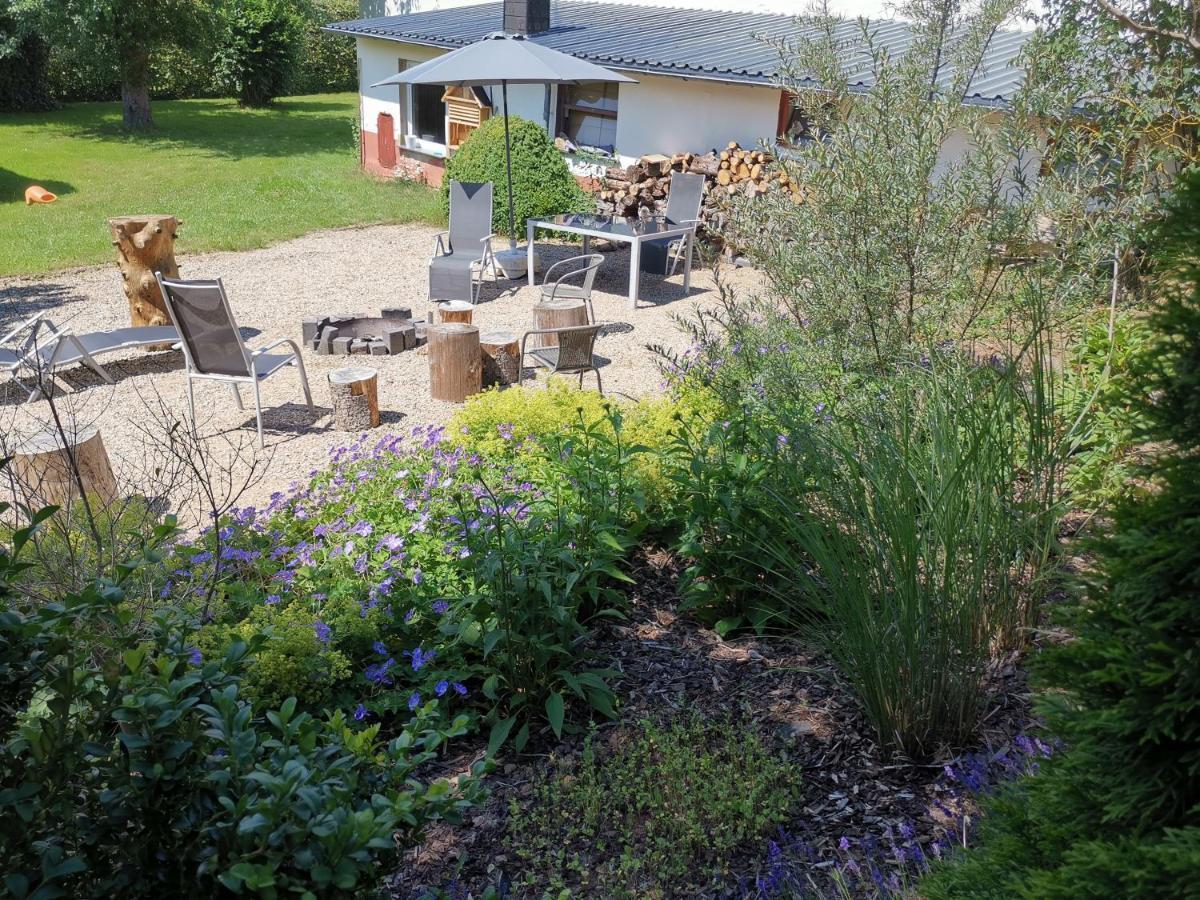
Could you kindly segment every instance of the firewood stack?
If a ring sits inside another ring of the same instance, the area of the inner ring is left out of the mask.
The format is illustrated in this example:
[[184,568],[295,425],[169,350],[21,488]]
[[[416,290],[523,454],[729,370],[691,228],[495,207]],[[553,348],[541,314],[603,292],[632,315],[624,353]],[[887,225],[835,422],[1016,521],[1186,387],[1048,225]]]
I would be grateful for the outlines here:
[[630,216],[662,214],[665,209],[670,177],[673,172],[686,172],[704,175],[706,179],[705,198],[700,216],[706,224],[719,215],[727,199],[739,194],[753,197],[773,191],[785,192],[794,203],[803,202],[803,192],[767,151],[742,149],[737,142],[730,142],[725,149],[704,154],[681,153],[670,156],[656,154],[644,156],[628,168],[611,168],[607,170],[601,189],[596,193],[598,213],[605,215]]

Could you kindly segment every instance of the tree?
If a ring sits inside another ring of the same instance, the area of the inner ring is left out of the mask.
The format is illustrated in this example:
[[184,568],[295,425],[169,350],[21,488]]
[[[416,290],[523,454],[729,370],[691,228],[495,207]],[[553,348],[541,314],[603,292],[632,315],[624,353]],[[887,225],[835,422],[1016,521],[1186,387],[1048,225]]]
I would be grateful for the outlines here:
[[266,106],[285,92],[295,66],[297,53],[303,36],[302,21],[283,0],[241,0],[234,5],[227,6],[221,14],[222,28],[214,65],[218,82],[235,94],[241,106],[256,107]]
[[1046,726],[1066,747],[1030,778],[1022,779],[985,803],[979,847],[957,857],[920,885],[926,898],[991,897],[1070,898],[1091,897],[1160,898],[1193,896],[1200,876],[1200,524],[1200,172],[1187,176],[1164,224],[1149,234],[1159,251],[1161,304],[1150,317],[1157,338],[1144,356],[1139,394],[1148,425],[1141,437],[1162,450],[1143,473],[1148,486],[1114,510],[1112,532],[1096,543],[1097,565],[1082,601],[1068,608],[1063,617],[1073,639],[1045,651],[1038,667]]
[[41,111],[53,108],[54,102],[49,93],[47,79],[48,47],[41,37],[11,11],[9,0],[0,0],[0,110],[17,111]]
[[[1090,215],[1088,199],[1102,184],[1102,172],[1085,166],[1068,171],[1039,165],[1046,153],[1045,130],[1022,97],[1002,113],[967,103],[998,31],[1021,11],[1021,0],[990,0],[974,7],[956,0],[918,0],[901,9],[910,22],[910,42],[903,53],[888,53],[871,23],[842,21],[825,13],[808,22],[795,45],[782,47],[785,89],[795,98],[806,127],[780,159],[792,182],[802,186],[806,200],[798,204],[781,191],[735,201],[730,221],[731,237],[769,275],[772,305],[781,302],[795,320],[839,351],[844,365],[884,368],[899,354],[944,340],[966,340],[993,325],[1016,305],[1021,283],[1053,285],[1058,308],[1106,295],[1103,287],[1076,276],[1113,251],[1102,227],[1110,217]],[[945,148],[965,145],[966,152],[950,155]],[[860,79],[873,85],[863,92]]]
[[168,47],[196,47],[210,35],[213,5],[205,0],[37,0],[12,0],[14,12],[25,21],[34,25],[47,41],[73,54],[89,57],[109,55],[115,62],[120,77],[123,121],[126,128],[137,130],[150,128],[153,124],[150,105],[151,63],[155,54]]

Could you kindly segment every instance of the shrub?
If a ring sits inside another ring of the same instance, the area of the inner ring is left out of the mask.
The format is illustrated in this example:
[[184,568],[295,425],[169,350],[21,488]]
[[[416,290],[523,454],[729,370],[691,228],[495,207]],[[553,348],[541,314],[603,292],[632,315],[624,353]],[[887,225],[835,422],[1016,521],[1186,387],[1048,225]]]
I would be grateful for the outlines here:
[[534,789],[533,800],[524,810],[514,802],[510,815],[509,838],[511,851],[526,867],[518,882],[522,887],[594,895],[597,891],[609,897],[659,896],[656,890],[671,884],[671,895],[696,896],[726,875],[736,854],[755,845],[786,818],[798,790],[795,775],[788,763],[753,731],[744,731],[728,723],[703,723],[691,720],[660,726],[644,721],[602,743],[589,735],[580,757],[562,759]]
[[355,41],[348,37],[323,31],[322,27],[330,22],[352,20],[360,17],[360,7],[357,0],[316,0],[301,10],[305,14],[302,46],[290,91],[297,94],[308,94],[357,90],[357,58]]
[[156,555],[153,548],[170,536],[169,524],[156,529],[141,561],[123,566],[116,581],[95,583],[43,606],[20,607],[9,588],[29,532],[16,532],[13,552],[0,552],[0,668],[4,690],[0,760],[0,850],[5,860],[4,887],[13,897],[215,895],[225,890],[268,897],[284,894],[350,896],[394,849],[395,831],[415,831],[432,818],[454,815],[472,793],[454,794],[445,783],[420,781],[415,772],[450,738],[466,730],[466,716],[448,723],[434,701],[419,709],[395,740],[377,740],[377,728],[354,731],[340,715],[324,722],[298,710],[294,698],[273,709],[256,708],[239,695],[239,675],[261,639],[233,643],[224,655],[206,659],[190,644],[190,622],[168,608],[142,628],[131,628],[135,615],[124,605],[123,580]]
[[47,74],[49,61],[49,47],[39,34],[24,31],[12,13],[0,10],[0,111],[15,112],[34,112],[54,109],[55,103],[48,90]]
[[921,884],[921,895],[933,898],[980,896],[1013,897],[1184,897],[1193,894],[1200,869],[1200,703],[1200,584],[1200,365],[1200,175],[1187,176],[1164,225],[1153,235],[1166,276],[1160,283],[1164,303],[1149,318],[1155,337],[1140,359],[1138,388],[1145,425],[1139,437],[1160,443],[1161,453],[1141,473],[1153,483],[1115,507],[1111,533],[1095,542],[1098,561],[1081,600],[1067,607],[1062,616],[1074,639],[1047,649],[1037,665],[1047,729],[1065,743],[1067,750],[985,806],[979,849],[964,852]]
[[235,96],[241,106],[264,107],[285,93],[294,68],[301,37],[300,24],[288,5],[281,0],[242,0],[238,3],[224,7],[221,12],[224,33],[213,61],[217,82]]
[[[515,223],[518,234],[524,234],[526,220],[590,208],[589,198],[576,182],[565,161],[541,125],[515,116],[509,116],[511,145]],[[508,234],[508,210],[504,118],[498,114],[473,131],[459,149],[448,160],[441,190],[443,209],[449,214],[449,181],[472,182],[491,182],[493,186],[493,232]]]

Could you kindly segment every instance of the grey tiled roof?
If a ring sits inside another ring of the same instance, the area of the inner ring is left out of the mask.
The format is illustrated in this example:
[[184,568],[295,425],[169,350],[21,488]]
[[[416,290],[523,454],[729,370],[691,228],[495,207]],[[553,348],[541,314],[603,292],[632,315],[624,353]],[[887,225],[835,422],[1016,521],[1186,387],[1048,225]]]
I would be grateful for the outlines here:
[[[802,33],[793,16],[684,9],[570,0],[553,0],[551,7],[551,30],[530,36],[540,44],[605,66],[626,71],[751,84],[775,84],[780,66],[779,52],[771,42],[792,42]],[[453,49],[473,42],[501,28],[503,3],[496,0],[476,5],[334,23],[325,27],[331,32]],[[973,79],[968,103],[993,106],[1006,106],[1023,81],[1023,71],[1014,64],[1029,33],[1005,30],[995,36],[981,70]],[[896,55],[910,44],[909,28],[901,21],[877,21],[871,24],[877,44]],[[853,86],[865,90],[871,86],[871,65],[863,52],[851,49],[846,52],[847,73]],[[844,25],[847,41],[858,37],[857,24]]]

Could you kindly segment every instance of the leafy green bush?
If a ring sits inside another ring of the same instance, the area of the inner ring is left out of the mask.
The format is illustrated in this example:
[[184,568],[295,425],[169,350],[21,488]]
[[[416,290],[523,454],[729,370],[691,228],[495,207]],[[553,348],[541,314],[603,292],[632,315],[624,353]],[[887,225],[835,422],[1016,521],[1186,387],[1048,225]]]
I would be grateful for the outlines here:
[[315,0],[300,10],[304,17],[304,35],[297,65],[289,91],[295,94],[311,94],[357,90],[357,60],[356,45],[353,38],[323,31],[322,27],[331,22],[351,20],[360,18],[360,6],[357,0]]
[[22,607],[10,588],[30,531],[16,532],[13,551],[0,552],[0,683],[3,687],[0,754],[0,851],[5,859],[4,888],[15,898],[191,895],[230,892],[260,895],[351,896],[395,849],[394,833],[417,830],[432,818],[453,817],[472,794],[453,792],[445,782],[422,782],[415,774],[448,739],[465,732],[466,716],[447,722],[434,701],[419,709],[397,738],[378,741],[376,727],[354,731],[340,715],[324,722],[298,710],[294,698],[271,710],[256,708],[239,695],[239,675],[262,638],[231,644],[223,656],[207,659],[190,643],[190,623],[169,608],[139,628],[125,601],[123,582],[141,565],[151,564],[172,526],[156,528],[141,560],[122,566],[115,581],[98,582],[49,604]]
[[692,719],[662,727],[643,721],[630,733],[600,743],[590,735],[579,758],[560,759],[545,781],[535,787],[532,801],[524,810],[514,802],[510,815],[509,840],[511,851],[526,868],[517,881],[524,888],[558,891],[568,888],[582,896],[631,897],[657,896],[663,885],[673,885],[672,895],[698,896],[725,874],[735,853],[753,846],[786,818],[797,792],[796,776],[789,764],[758,735],[726,723],[703,723]]
[[232,93],[242,106],[257,107],[265,106],[285,93],[294,68],[302,36],[300,23],[288,4],[280,0],[241,0],[220,10],[223,33],[213,60],[214,73],[219,84]]
[[1200,175],[1187,177],[1164,225],[1153,235],[1166,276],[1159,284],[1164,303],[1149,317],[1154,339],[1139,358],[1138,393],[1145,424],[1138,437],[1160,443],[1161,454],[1141,472],[1152,484],[1120,503],[1114,511],[1112,532],[1094,544],[1099,559],[1082,598],[1065,609],[1063,620],[1074,639],[1046,649],[1036,667],[1044,693],[1040,705],[1049,731],[1064,742],[1067,749],[985,806],[980,847],[963,853],[922,882],[921,895],[931,898],[994,896],[1038,898],[1117,897],[1191,897],[1200,875],[1200,663],[1200,447]]
[[55,104],[48,90],[47,77],[49,58],[49,48],[43,38],[32,29],[28,29],[11,13],[0,8],[0,111],[15,112],[32,112],[53,109]]
[[[509,116],[511,146],[515,223],[518,234],[524,234],[526,219],[590,209],[590,200],[571,174],[564,159],[540,125],[516,116]],[[498,114],[473,131],[459,149],[448,160],[441,190],[443,209],[449,214],[449,181],[472,182],[491,182],[493,186],[493,232],[508,234],[508,210],[504,118]]]

